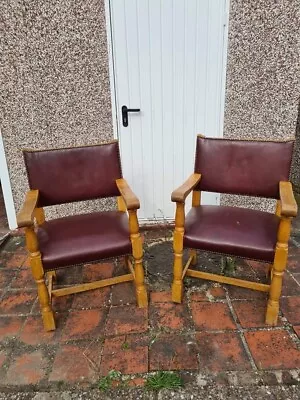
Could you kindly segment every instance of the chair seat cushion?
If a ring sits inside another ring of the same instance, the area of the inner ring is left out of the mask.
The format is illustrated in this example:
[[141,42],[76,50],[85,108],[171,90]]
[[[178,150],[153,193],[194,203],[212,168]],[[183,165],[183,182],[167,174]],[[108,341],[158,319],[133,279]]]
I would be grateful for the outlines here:
[[72,216],[57,219],[46,222],[38,228],[37,233],[44,269],[49,270],[72,265],[96,261],[101,259],[118,256],[131,253],[132,249],[130,240],[128,224],[128,217],[126,213],[115,211]]
[[265,212],[242,208],[222,206],[202,206],[198,207],[193,207],[187,215],[185,224],[184,247],[192,248],[215,252],[239,257],[250,258],[269,262],[273,262],[277,238],[277,234],[280,218],[275,215]]

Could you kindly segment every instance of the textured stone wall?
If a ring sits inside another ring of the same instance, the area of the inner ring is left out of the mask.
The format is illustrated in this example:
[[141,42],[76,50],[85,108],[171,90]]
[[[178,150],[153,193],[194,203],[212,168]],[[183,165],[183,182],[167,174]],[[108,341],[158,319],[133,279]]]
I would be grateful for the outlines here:
[[291,176],[294,188],[295,193],[297,194],[299,199],[300,199],[300,102],[299,100],[298,115],[298,116],[296,128],[296,141],[295,145],[293,162],[292,169],[292,176]]
[[[100,142],[112,138],[112,128],[104,0],[50,0],[2,0],[0,24],[1,84],[0,98],[1,114],[0,124],[6,152],[16,208],[20,206],[27,184],[24,166],[20,150],[24,147],[37,148],[47,148]],[[226,95],[224,136],[239,138],[282,138],[293,137],[295,133],[300,87],[300,69],[299,0],[231,0]],[[262,207],[271,203],[233,196],[222,196],[223,202]],[[88,203],[63,206],[59,209],[63,214],[88,210],[95,206]],[[299,180],[297,159],[300,155],[300,133],[297,155],[294,160],[294,180]],[[111,205],[109,201],[104,203],[107,208]],[[50,215],[55,216],[55,212],[51,210]]]
[[[229,34],[225,115],[224,137],[255,139],[284,139],[295,136],[300,88],[300,5],[299,0],[231,0]],[[250,206],[257,206],[262,207],[270,203],[256,199],[242,198],[223,196],[223,201]]]
[[[16,208],[20,206],[27,188],[27,181],[21,152],[21,148],[49,148],[98,143],[112,138],[112,124],[104,0],[50,0],[1,0],[0,30],[1,34],[1,64],[1,118],[0,125],[3,136]],[[79,204],[59,207],[60,213],[67,214],[76,211],[88,211],[96,203]],[[50,209],[50,215],[55,215],[55,211]]]

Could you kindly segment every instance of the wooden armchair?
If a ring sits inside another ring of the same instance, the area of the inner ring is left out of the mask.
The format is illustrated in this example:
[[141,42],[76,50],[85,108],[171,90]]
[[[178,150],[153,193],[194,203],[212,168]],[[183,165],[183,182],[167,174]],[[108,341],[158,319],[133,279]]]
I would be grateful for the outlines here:
[[[174,240],[174,279],[172,287],[172,300],[179,303],[182,301],[183,280],[185,276],[200,278],[262,291],[269,293],[266,315],[266,324],[276,325],[278,316],[283,274],[286,267],[292,218],[298,214],[289,175],[294,141],[279,142],[273,141],[244,141],[206,138],[200,135],[197,138],[195,166],[194,172],[184,184],[172,193],[172,201],[176,203],[176,210]],[[258,260],[270,263],[270,285],[195,270],[189,267],[196,264],[197,250],[216,252],[220,254]],[[200,205],[201,191],[246,195],[277,199],[276,214],[236,207]],[[192,192],[192,208],[186,216],[184,211],[185,199]],[[184,268],[182,262],[183,248],[190,248],[190,256]]]
[[[38,294],[45,330],[55,330],[54,314],[51,306],[51,298],[112,285],[128,281],[135,282],[138,307],[147,307],[147,296],[144,280],[144,274],[142,262],[143,252],[136,210],[140,207],[139,201],[122,177],[118,141],[106,144],[82,147],[37,151],[23,150],[30,189],[26,196],[25,202],[17,218],[19,227],[25,227],[26,243],[30,256],[30,262],[33,275],[37,284]],[[124,256],[129,270],[128,274],[66,288],[52,289],[52,283],[56,276],[55,271],[60,268],[70,268],[75,265],[94,262],[117,256]],[[77,201],[94,199],[117,196],[118,204],[118,211],[100,212],[71,216],[45,221],[43,207]],[[46,286],[45,276],[47,276],[48,286]]]

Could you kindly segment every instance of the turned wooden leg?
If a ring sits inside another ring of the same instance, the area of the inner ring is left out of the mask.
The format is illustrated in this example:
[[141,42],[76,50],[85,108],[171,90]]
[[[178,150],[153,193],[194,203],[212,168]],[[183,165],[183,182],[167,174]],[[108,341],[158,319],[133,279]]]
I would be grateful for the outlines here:
[[290,234],[291,218],[281,217],[280,225],[279,226],[278,235],[275,253],[274,263],[272,271],[272,279],[270,287],[269,298],[267,307],[266,318],[266,324],[274,326],[277,325],[277,322],[279,310],[279,301],[281,293],[282,285],[282,280],[284,271],[286,267],[288,252],[288,242]]
[[46,285],[44,277],[44,273],[41,258],[41,254],[38,249],[38,245],[36,235],[32,226],[31,228],[26,228],[26,242],[30,255],[30,262],[32,273],[37,285],[38,295],[45,330],[48,331],[55,330],[55,326],[54,315],[52,310],[51,305],[48,289]]
[[135,275],[135,280],[137,303],[140,308],[147,307],[148,303],[148,299],[146,287],[144,281],[144,271],[142,261],[143,255],[143,251],[142,240],[139,231],[139,227],[137,217],[136,210],[129,210],[129,219],[130,237],[132,245],[132,249],[133,257],[135,261],[134,265]]
[[183,246],[184,224],[184,203],[177,203],[176,207],[175,226],[173,246],[174,252],[174,263],[172,291],[172,301],[177,303],[181,303],[182,299],[183,289],[183,282],[182,278],[183,268]]
[[197,263],[197,251],[193,249],[190,249],[189,252],[189,256],[192,257],[193,257],[191,261],[191,265],[196,265]]

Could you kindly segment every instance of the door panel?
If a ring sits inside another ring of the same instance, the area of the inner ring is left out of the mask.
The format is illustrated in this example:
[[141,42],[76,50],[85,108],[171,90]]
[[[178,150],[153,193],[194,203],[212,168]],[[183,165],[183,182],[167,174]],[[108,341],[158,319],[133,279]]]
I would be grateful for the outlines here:
[[[201,133],[211,137],[218,137],[222,135],[222,119],[224,60],[224,43],[226,0],[125,0],[110,0],[110,15],[117,118],[117,133],[119,138],[124,175],[141,201],[140,218],[151,219],[174,218],[174,206],[170,201],[171,191],[185,180],[193,170],[196,134]],[[121,109],[124,104],[129,108],[140,108],[141,112],[129,114],[129,127],[122,126]],[[219,198],[217,194],[205,194],[204,199],[205,203],[216,204]]]

